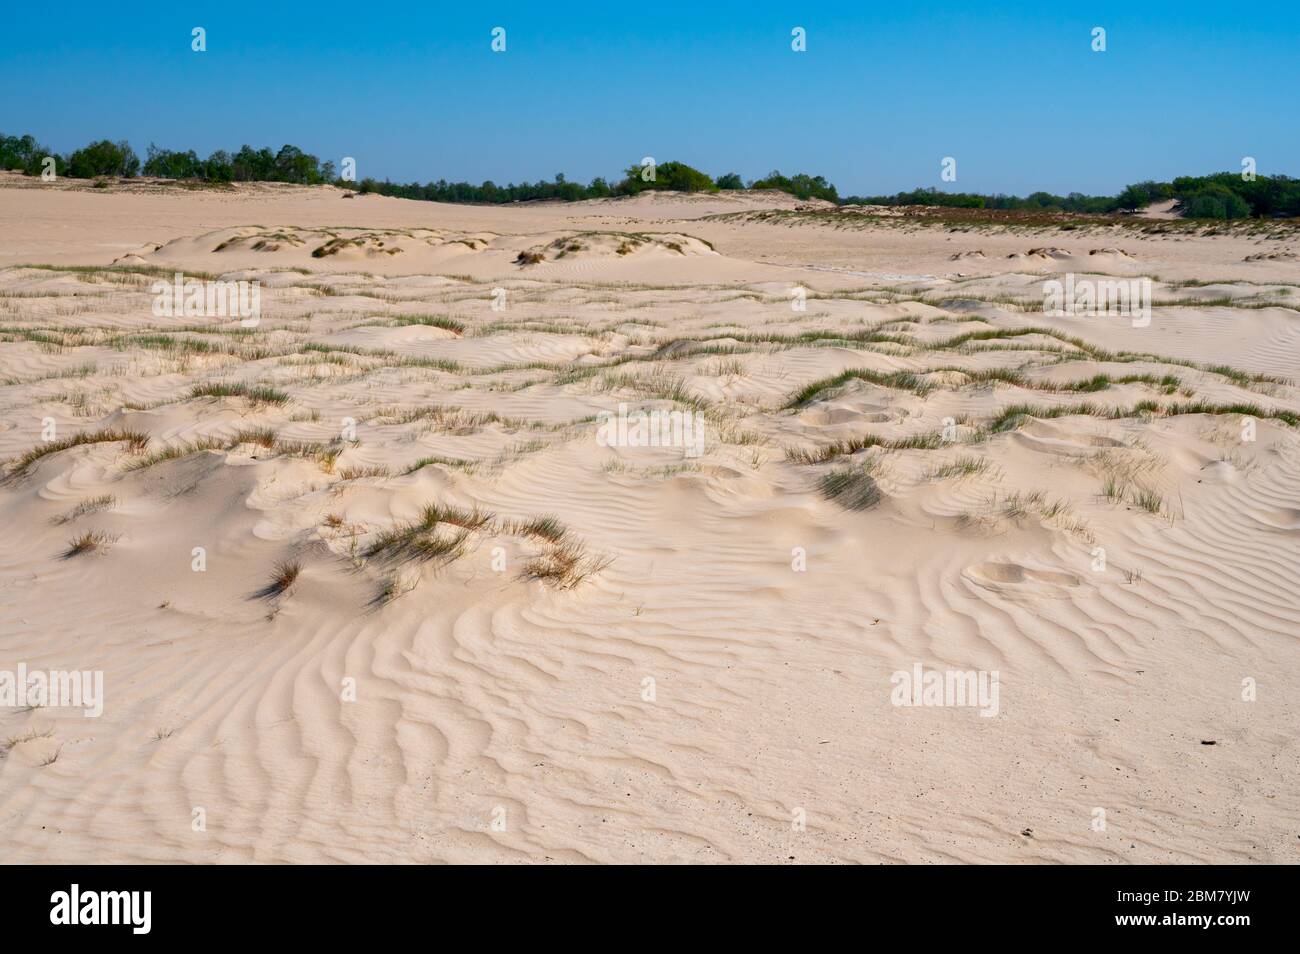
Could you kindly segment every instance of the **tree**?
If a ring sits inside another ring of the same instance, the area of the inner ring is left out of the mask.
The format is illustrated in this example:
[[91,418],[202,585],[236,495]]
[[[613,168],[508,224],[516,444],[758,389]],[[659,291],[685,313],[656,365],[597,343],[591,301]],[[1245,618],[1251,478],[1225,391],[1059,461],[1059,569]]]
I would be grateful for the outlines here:
[[193,150],[184,153],[161,149],[151,143],[147,152],[147,157],[143,167],[143,174],[147,176],[175,179],[204,178],[204,165]]
[[106,139],[91,143],[82,149],[75,151],[69,158],[67,175],[76,178],[92,178],[100,176],[134,177],[140,168],[139,158],[125,140],[114,143]]
[[210,181],[221,182],[232,182],[234,174],[233,159],[229,153],[223,150],[217,150],[211,154],[204,164],[204,177]]
[[20,171],[28,175],[37,175],[43,172],[46,167],[45,159],[49,158],[54,160],[54,171],[59,175],[67,175],[67,159],[56,154],[46,146],[40,144],[30,135],[17,137],[0,134],[0,170],[11,171]]

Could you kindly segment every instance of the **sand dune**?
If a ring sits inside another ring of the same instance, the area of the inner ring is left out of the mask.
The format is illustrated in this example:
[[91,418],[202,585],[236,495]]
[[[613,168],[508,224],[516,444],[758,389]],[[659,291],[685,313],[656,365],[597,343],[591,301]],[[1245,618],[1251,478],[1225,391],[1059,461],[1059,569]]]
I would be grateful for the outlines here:
[[[838,228],[798,219],[799,202],[765,193],[477,209],[285,187],[204,192],[6,188],[0,207],[0,510],[10,543],[0,551],[0,668],[102,670],[103,716],[57,707],[0,708],[0,835],[10,862],[1296,862],[1300,796],[1295,704],[1300,683],[1300,389],[1300,282],[1285,239],[1068,233],[951,235],[942,229]],[[1152,279],[1151,322],[1043,315],[1043,282],[1064,275]],[[175,274],[260,283],[260,317],[156,315],[153,285]],[[998,673],[998,711],[893,704],[891,676],[914,668]],[[704,447],[604,440],[600,422],[623,410],[691,413]],[[789,220],[732,217],[736,209],[790,212]]]

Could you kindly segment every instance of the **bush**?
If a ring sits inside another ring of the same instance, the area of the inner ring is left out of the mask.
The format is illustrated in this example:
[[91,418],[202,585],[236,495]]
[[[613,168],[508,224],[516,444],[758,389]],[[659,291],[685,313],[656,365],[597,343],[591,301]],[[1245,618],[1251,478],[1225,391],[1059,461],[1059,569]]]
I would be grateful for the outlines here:
[[1163,201],[1172,198],[1174,194],[1170,184],[1151,181],[1146,181],[1127,186],[1116,199],[1119,208],[1129,210],[1142,208],[1155,202]]
[[[844,203],[894,206],[901,205],[911,205],[965,208],[984,208],[988,206],[995,208],[1024,208],[1027,200],[1017,199],[1013,197],[986,197],[972,194],[943,192],[931,187],[924,189],[917,189],[910,192],[901,192],[892,196],[862,197],[849,197]],[[759,188],[759,183],[755,182],[752,187]]]
[[641,167],[635,165],[628,168],[625,173],[626,177],[616,190],[623,194],[634,194],[648,190],[666,190],[687,192],[716,191],[717,187],[708,175],[683,163],[675,161],[669,161],[655,165],[655,178],[652,182],[643,180]]
[[1258,176],[1252,181],[1243,180],[1239,173],[1223,172],[1201,177],[1178,177],[1169,184],[1172,194],[1180,200],[1184,214],[1194,217],[1230,219],[1287,215],[1300,215],[1300,181],[1287,176]]
[[1192,193],[1185,194],[1180,198],[1184,215],[1194,218],[1216,219],[1221,220],[1245,218],[1250,216],[1252,210],[1245,200],[1227,187],[1216,183],[1211,183]]
[[1226,208],[1222,200],[1218,197],[1207,193],[1197,195],[1188,199],[1184,206],[1184,214],[1192,218],[1223,220],[1227,218]]
[[839,199],[836,188],[821,176],[810,176],[806,174],[798,174],[792,177],[783,176],[779,171],[773,171],[769,176],[751,183],[750,189],[774,189],[788,193],[802,199],[818,198],[838,203]]

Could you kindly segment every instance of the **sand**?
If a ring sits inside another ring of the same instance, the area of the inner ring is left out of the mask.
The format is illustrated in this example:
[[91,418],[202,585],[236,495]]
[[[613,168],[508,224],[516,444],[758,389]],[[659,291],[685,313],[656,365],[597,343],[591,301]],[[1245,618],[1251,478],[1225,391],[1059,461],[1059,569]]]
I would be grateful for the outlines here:
[[[1300,599],[1300,403],[1300,332],[1300,242],[1288,232],[1210,235],[1106,226],[1072,231],[939,226],[884,215],[829,223],[786,195],[744,194],[481,208],[342,194],[333,188],[46,185],[0,176],[0,668],[102,672],[103,715],[58,706],[0,707],[0,854],[6,862],[1294,863],[1300,859]],[[1154,279],[1152,320],[1044,316],[1043,281],[1066,276]],[[260,283],[260,319],[154,314],[154,283],[175,274]],[[897,705],[895,675],[919,668],[996,676],[997,707]],[[692,413],[704,446],[638,446],[601,426],[620,409]],[[44,438],[123,434],[58,450]]]

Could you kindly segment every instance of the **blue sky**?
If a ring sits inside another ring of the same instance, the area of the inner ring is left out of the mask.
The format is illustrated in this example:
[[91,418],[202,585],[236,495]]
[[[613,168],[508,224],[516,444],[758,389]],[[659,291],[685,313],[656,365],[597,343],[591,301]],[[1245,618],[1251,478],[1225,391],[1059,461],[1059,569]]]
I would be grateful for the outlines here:
[[[142,156],[148,144],[198,150],[293,143],[323,158],[356,157],[359,177],[510,182],[566,173],[571,180],[611,177],[643,156],[684,161],[716,175],[731,170],[751,179],[775,168],[826,175],[845,194],[875,194],[928,185],[982,192],[1079,191],[1111,195],[1131,181],[1239,169],[1242,156],[1255,156],[1260,172],[1300,175],[1300,3],[993,3],[977,5],[890,3],[637,3],[372,3],[254,4],[230,2],[186,4],[186,11],[82,4],[9,4],[0,38],[0,132],[32,135],[61,152],[97,138],[127,138]],[[207,53],[190,51],[191,27],[207,29]],[[957,183],[939,181],[944,156],[957,158]],[[507,52],[491,53],[491,29],[506,27]],[[792,52],[790,30],[807,29],[807,52]],[[1106,28],[1107,52],[1090,50],[1094,26]]]

